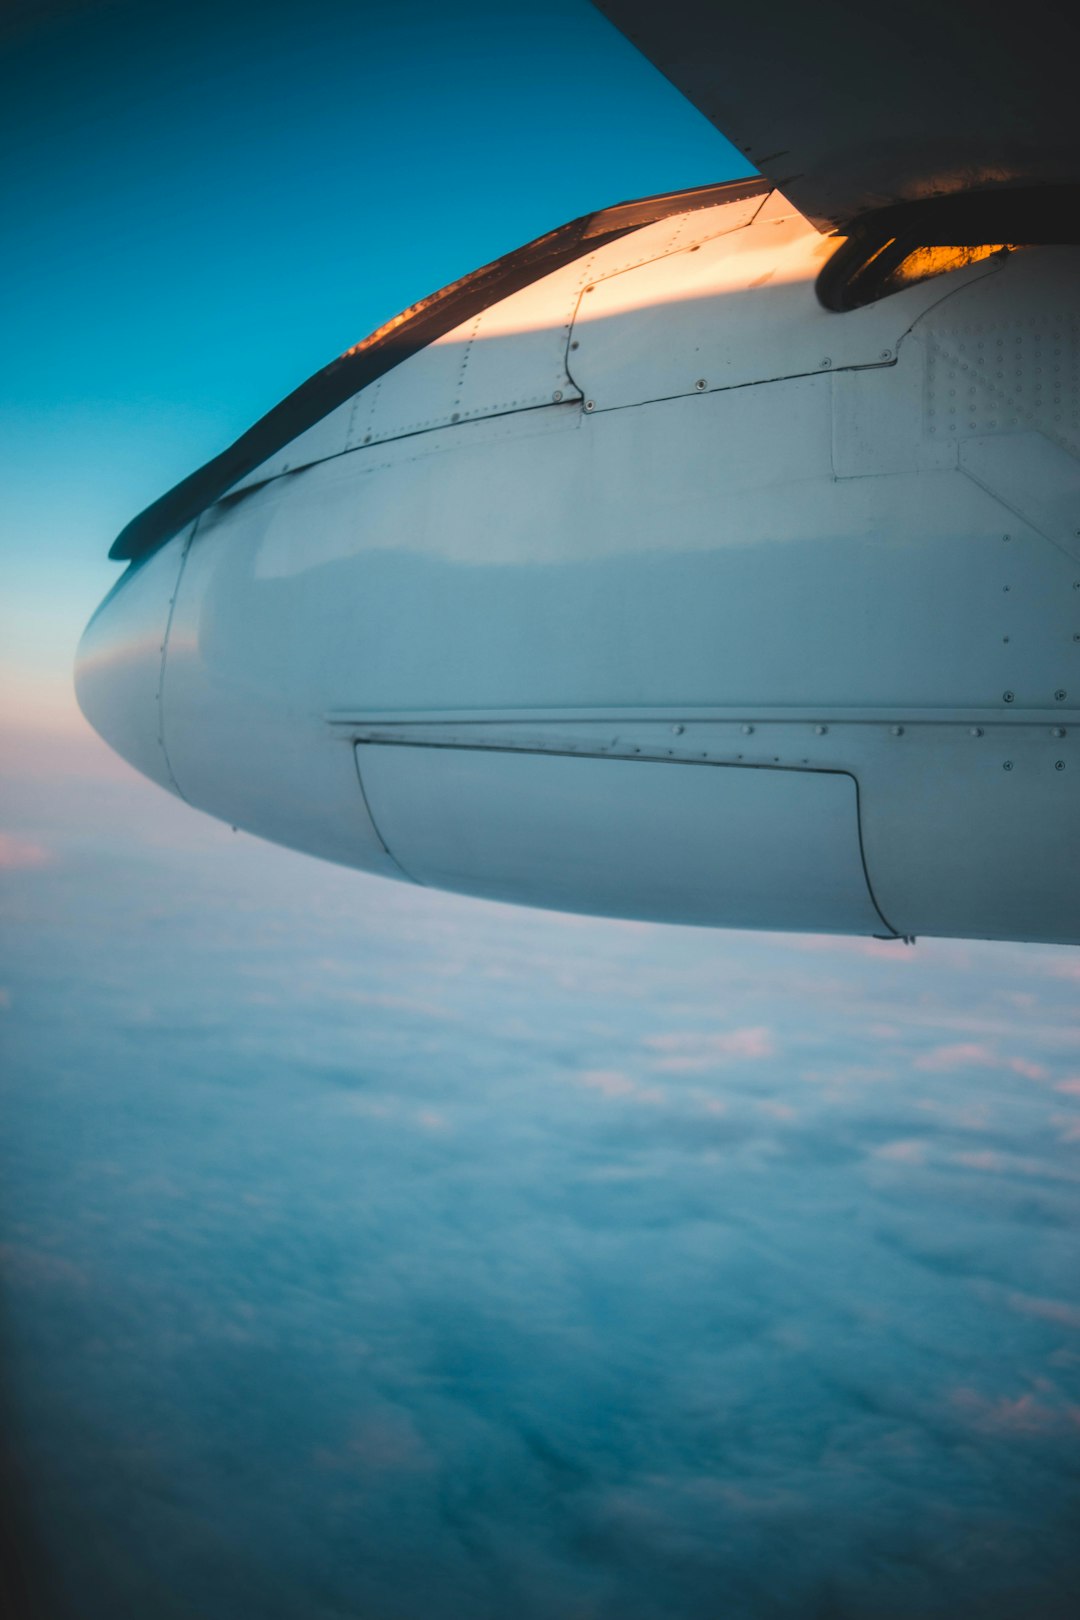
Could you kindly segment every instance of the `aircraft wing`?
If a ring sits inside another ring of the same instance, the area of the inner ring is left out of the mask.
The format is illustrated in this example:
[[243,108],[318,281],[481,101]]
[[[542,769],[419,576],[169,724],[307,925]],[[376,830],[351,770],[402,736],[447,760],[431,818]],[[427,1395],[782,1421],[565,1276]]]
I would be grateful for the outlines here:
[[1076,80],[1080,35],[1080,8],[1060,0],[1035,0],[1007,5],[998,0],[918,0],[870,7],[865,0],[771,0],[759,5],[724,0],[593,0],[598,7],[745,156],[821,229],[842,228],[860,213],[898,202],[991,186],[1053,184],[1080,180],[1080,123],[1076,111]]

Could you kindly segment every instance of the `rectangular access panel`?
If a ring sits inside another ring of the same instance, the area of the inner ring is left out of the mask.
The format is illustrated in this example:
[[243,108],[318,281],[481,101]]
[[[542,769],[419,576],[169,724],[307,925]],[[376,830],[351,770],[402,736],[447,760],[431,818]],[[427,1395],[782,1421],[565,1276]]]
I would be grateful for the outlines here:
[[508,750],[370,742],[356,745],[359,773],[368,808],[389,851],[407,875],[419,883],[503,901],[599,915],[714,926],[866,934],[891,932],[875,906],[862,861],[856,780],[846,773],[677,762],[581,757]]

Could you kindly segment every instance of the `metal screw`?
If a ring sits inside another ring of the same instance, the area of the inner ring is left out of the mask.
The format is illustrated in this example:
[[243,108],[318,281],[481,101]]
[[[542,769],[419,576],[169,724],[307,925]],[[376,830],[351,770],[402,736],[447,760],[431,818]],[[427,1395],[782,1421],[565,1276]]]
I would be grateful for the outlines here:
[[579,349],[580,345],[579,340],[573,340],[570,345],[571,350],[575,350]]
[[556,389],[553,393],[552,397],[555,402],[559,402],[562,400],[563,396],[562,390]]
[[830,357],[824,357],[821,362],[822,368],[827,368],[831,366],[832,362]]
[[1014,700],[1014,693],[1010,690],[1006,690],[1003,694],[1003,700],[1007,703],[1012,703]]
[[1067,694],[1066,690],[1059,688],[1054,693],[1055,700],[1059,702],[1065,701]]
[[1065,770],[1065,761],[1060,759],[1055,762],[1055,770],[1059,772]]
[[888,360],[891,356],[891,350],[887,349],[880,352],[880,360]]
[[1003,762],[1003,769],[1010,772],[1013,768],[1013,760],[1007,760]]
[[1005,584],[1002,588],[1003,592],[1008,593],[1010,590],[1010,586]]
[[826,725],[820,724],[815,727],[815,735],[822,736],[828,733],[828,728]]
[[584,410],[587,412],[592,412],[595,408],[595,402],[591,400],[586,400],[584,404]]
[[1010,534],[1007,533],[1002,536],[1003,542],[1010,542],[1011,538]]
[[672,734],[679,735],[683,734],[685,727],[681,724],[672,725]]
[[748,724],[742,726],[741,730],[744,735],[749,735],[753,733],[754,727]]
[[695,381],[694,387],[696,391],[703,391],[706,389],[707,385],[706,379],[700,378]]
[[970,736],[977,738],[983,736],[984,732],[982,727],[975,726],[970,729]]
[[891,727],[891,734],[895,737],[901,737],[904,733],[904,727],[899,725]]
[[1063,738],[1067,735],[1065,727],[1056,727],[1051,729],[1051,736],[1058,738]]

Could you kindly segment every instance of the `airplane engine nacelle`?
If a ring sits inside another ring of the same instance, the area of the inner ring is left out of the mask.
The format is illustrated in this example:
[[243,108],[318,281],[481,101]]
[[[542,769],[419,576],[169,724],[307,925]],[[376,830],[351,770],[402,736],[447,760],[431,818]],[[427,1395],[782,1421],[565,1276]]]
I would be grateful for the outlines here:
[[680,922],[825,931],[1080,940],[1080,872],[1073,854],[1080,765],[1071,736],[1080,681],[1080,432],[1076,378],[1080,251],[1060,247],[989,256],[841,315],[820,307],[813,282],[833,247],[777,194],[751,182],[612,223],[606,213],[538,274],[486,272],[485,303],[350,393],[239,474],[133,569],[89,626],[79,655],[78,692],[88,719],[136,766],[201,809],[274,840],[384,875],[532,905]]

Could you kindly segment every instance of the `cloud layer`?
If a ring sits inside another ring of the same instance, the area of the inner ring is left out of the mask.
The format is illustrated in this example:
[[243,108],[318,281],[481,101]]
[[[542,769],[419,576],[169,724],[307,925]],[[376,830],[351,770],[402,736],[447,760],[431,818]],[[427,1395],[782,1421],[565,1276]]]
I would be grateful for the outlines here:
[[599,1617],[610,1620],[1038,1614],[1044,1620],[1077,1612],[1080,1489],[1080,1039],[1073,952],[941,943],[878,952],[831,942],[622,926],[470,903],[350,875],[230,835],[139,783],[104,779],[71,795],[41,774],[10,789],[2,972],[4,1364],[20,1418],[17,1450],[59,1613],[298,1617]]

